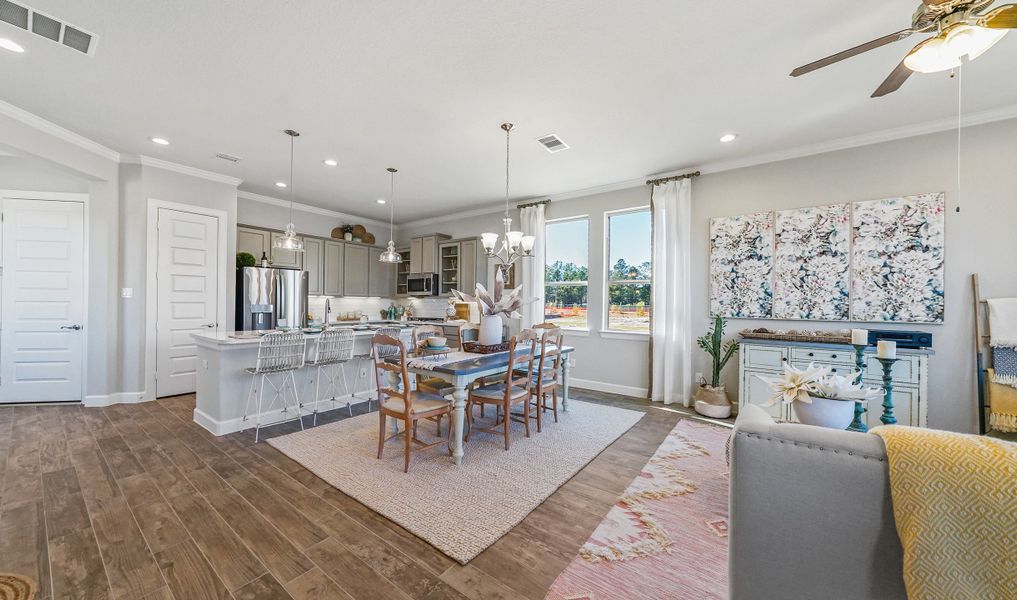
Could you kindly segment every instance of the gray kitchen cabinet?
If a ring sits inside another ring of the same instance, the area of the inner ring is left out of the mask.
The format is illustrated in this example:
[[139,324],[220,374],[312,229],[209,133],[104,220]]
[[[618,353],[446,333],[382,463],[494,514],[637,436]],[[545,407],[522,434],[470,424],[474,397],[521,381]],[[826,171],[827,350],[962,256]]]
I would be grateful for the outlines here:
[[324,295],[333,296],[342,296],[344,292],[343,286],[344,274],[344,256],[345,244],[330,240],[325,240],[323,246],[323,291]]
[[414,238],[411,240],[410,251],[410,267],[409,272],[415,274],[422,273],[422,238]]
[[[270,254],[272,266],[278,268],[286,268],[303,269],[303,253],[272,248]],[[283,232],[271,232],[271,242],[273,246],[276,240],[283,237]],[[304,238],[298,236],[299,240]]]
[[323,295],[323,262],[324,240],[316,238],[305,238],[305,250],[303,260],[303,270],[308,271],[308,295]]
[[263,253],[267,256],[271,254],[271,232],[265,230],[240,226],[237,230],[237,253],[246,252],[254,256],[260,267],[260,261]]
[[421,272],[426,273],[434,273],[438,270],[436,262],[437,246],[437,237],[432,235],[421,238]]
[[343,274],[343,295],[347,297],[356,296],[369,296],[369,247],[356,244],[346,244],[343,263],[344,267]]
[[390,298],[394,295],[395,273],[395,264],[381,262],[380,258],[385,249],[371,247],[369,253],[368,296],[375,297]]
[[481,264],[486,265],[486,261],[481,261],[478,255],[479,242],[476,238],[460,241],[459,278],[458,289],[471,294],[474,292],[478,278],[478,270]]

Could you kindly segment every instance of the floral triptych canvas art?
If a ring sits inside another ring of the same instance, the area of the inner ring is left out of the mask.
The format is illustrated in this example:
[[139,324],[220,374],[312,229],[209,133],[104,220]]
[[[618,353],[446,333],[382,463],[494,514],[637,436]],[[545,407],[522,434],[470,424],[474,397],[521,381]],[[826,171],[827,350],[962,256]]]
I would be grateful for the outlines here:
[[944,222],[945,194],[940,193],[711,219],[711,315],[739,318],[755,318],[942,323],[944,314]]

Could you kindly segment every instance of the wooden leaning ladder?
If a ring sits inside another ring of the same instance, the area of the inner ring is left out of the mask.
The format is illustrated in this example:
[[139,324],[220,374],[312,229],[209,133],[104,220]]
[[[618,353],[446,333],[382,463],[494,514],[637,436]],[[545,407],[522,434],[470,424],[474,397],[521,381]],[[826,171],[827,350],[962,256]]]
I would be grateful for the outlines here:
[[[986,419],[986,411],[990,408],[986,401],[986,357],[991,361],[992,355],[992,350],[990,342],[990,328],[988,316],[988,302],[980,296],[979,275],[975,273],[971,275],[974,305],[975,344],[976,358],[977,404],[979,434],[983,435],[987,432]],[[982,321],[983,317],[985,324],[984,329],[985,333],[982,333]]]

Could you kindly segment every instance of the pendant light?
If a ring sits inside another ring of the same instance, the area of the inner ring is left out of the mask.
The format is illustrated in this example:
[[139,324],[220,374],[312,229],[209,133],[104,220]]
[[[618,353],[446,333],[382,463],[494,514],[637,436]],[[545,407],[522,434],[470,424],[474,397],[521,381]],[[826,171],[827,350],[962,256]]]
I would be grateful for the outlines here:
[[536,236],[530,235],[525,235],[520,231],[511,230],[512,220],[509,215],[510,134],[514,127],[513,123],[502,123],[501,128],[505,133],[505,205],[503,222],[504,230],[504,238],[498,248],[499,237],[498,233],[486,232],[481,234],[481,240],[486,255],[499,260],[502,265],[510,265],[519,259],[532,257],[532,251]]
[[290,166],[289,189],[290,200],[289,207],[289,222],[285,228],[284,234],[273,241],[273,249],[284,250],[295,252],[304,252],[304,244],[302,239],[297,236],[293,222],[293,203],[294,187],[293,182],[294,144],[295,138],[301,135],[297,132],[289,129],[283,132],[290,137]]
[[383,263],[389,263],[393,264],[402,262],[402,255],[395,250],[394,241],[394,206],[395,202],[394,185],[394,179],[397,169],[390,167],[386,169],[390,175],[390,195],[388,201],[390,208],[390,239],[388,243],[387,248],[380,256],[379,261]]

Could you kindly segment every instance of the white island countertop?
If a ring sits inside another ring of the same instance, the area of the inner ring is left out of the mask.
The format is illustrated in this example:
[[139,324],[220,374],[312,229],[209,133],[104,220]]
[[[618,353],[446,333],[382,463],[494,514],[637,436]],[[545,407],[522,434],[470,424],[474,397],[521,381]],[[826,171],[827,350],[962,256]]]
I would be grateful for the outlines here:
[[[239,346],[245,346],[258,345],[263,336],[251,331],[222,331],[224,332],[197,333],[191,334],[198,344],[210,347]],[[372,337],[377,331],[377,327],[369,329],[356,329],[351,326],[333,326],[329,329],[354,329],[354,338]],[[304,333],[305,339],[309,340],[317,338],[320,334],[316,333]],[[411,331],[413,326],[401,326],[405,332]]]

